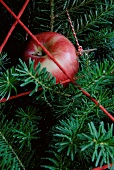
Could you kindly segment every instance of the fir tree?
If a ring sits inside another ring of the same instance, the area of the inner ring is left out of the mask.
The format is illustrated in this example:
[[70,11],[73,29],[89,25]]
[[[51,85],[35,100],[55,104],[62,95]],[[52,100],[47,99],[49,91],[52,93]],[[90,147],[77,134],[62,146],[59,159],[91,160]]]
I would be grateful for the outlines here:
[[[97,106],[78,89],[75,85],[71,83],[65,88],[59,84],[55,85],[55,78],[45,69],[40,69],[41,65],[39,63],[35,71],[33,66],[34,62],[30,60],[28,65],[24,63],[21,56],[27,40],[30,39],[28,35],[19,24],[16,27],[0,55],[0,135],[0,170],[39,169],[62,170],[87,170],[107,164],[109,169],[114,169],[114,167],[109,164],[114,162],[114,131],[113,122],[104,113],[99,107],[101,103],[113,117],[114,115],[114,51],[114,33],[113,29],[114,15],[114,0],[63,0],[38,0],[40,1],[31,0],[26,8],[24,13],[21,18],[22,22],[31,30],[33,34],[39,33],[45,31],[52,31],[60,33],[67,37],[77,48],[70,24],[66,12],[66,8],[69,13],[80,44],[85,50],[95,48],[98,50],[88,53],[86,53],[80,57],[80,68],[78,73],[76,76],[76,83],[78,84],[100,103]],[[0,2],[0,42],[1,44],[14,21],[14,19]],[[5,2],[17,15],[25,1],[23,0],[6,0]],[[19,97],[15,98],[10,97],[21,94]],[[27,92],[27,95],[23,96],[23,92]]]

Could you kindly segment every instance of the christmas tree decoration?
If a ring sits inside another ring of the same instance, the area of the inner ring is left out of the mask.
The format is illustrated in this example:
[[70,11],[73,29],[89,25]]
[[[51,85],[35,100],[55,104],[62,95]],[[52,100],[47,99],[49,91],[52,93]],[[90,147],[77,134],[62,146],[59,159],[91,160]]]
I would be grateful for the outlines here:
[[[76,50],[74,46],[67,38],[60,34],[52,32],[44,32],[37,35],[36,36],[36,37],[40,42],[51,54],[56,61],[62,66],[69,76],[73,78],[76,74],[78,70],[79,64],[78,60],[78,56],[76,54]],[[42,50],[40,46],[38,46],[36,42],[32,40],[30,40],[29,43],[28,43],[24,53],[23,56],[25,62],[30,58],[36,62],[34,62],[35,66],[35,68],[39,61],[41,64],[41,68],[45,68],[46,66],[47,71],[49,71],[55,77],[57,82],[59,82],[64,81],[68,79],[67,77],[52,60],[50,60],[43,50]]]
[[114,128],[113,124],[114,120],[114,54],[114,33],[113,29],[114,13],[114,2],[111,0],[93,0],[85,0],[87,1],[73,0],[58,1],[52,0],[16,0],[0,0],[0,79],[0,170],[7,170],[24,170],[28,169],[39,170],[47,169],[56,170],[93,170],[114,169]]

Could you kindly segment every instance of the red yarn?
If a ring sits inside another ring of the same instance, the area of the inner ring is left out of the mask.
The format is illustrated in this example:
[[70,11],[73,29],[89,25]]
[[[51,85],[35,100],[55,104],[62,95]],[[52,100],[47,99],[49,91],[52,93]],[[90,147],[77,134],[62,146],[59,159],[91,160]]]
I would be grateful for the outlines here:
[[[108,165],[105,165],[101,167],[94,168],[91,170],[104,170],[108,168]],[[110,164],[110,166],[111,168],[113,164]]]
[[[0,47],[0,52],[2,52],[2,50],[7,42],[11,34],[15,28],[18,23],[18,21],[16,20],[11,27],[9,31],[2,44]],[[24,4],[17,17],[19,19],[23,13],[30,0],[26,0]],[[2,3],[2,2],[1,1],[1,3]]]

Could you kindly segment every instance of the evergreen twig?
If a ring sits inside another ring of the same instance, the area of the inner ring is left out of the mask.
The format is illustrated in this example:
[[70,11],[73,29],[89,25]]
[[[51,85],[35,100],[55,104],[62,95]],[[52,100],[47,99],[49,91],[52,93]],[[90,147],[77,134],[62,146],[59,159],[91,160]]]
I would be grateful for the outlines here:
[[[10,160],[11,161],[12,161],[14,167],[16,167],[16,169],[21,169],[18,167],[22,167],[23,170],[25,170],[25,168],[18,156],[14,150],[10,144],[9,146],[9,144],[5,137],[2,133],[1,131],[0,134],[0,135],[5,142],[5,143],[1,141],[2,142],[2,146],[0,146],[2,149],[0,149],[1,154],[0,154],[3,158],[2,168],[3,167],[5,167],[6,165],[6,168],[8,163],[11,164]],[[6,155],[2,156],[3,152],[3,148],[1,147],[3,147],[3,143],[4,143],[5,149],[5,153],[4,154]],[[12,156],[8,153],[14,154],[16,156],[14,157]],[[15,160],[15,158],[16,158],[19,163],[19,165]],[[6,160],[4,162],[4,156]],[[13,157],[14,160],[12,160],[12,157]],[[9,156],[9,159],[8,157]],[[10,157],[11,156],[11,159]]]
[[50,0],[50,31],[53,32],[54,22],[54,0]]

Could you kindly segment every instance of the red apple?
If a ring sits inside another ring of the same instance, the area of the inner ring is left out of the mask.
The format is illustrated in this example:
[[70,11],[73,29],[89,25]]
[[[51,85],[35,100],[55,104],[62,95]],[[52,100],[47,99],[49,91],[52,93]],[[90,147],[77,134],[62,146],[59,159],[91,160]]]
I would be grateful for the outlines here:
[[[73,78],[74,76],[78,71],[79,64],[78,59],[78,57],[76,53],[76,50],[73,44],[64,36],[58,33],[52,32],[45,32],[35,35],[38,40],[51,54],[62,67],[67,72],[69,76]],[[35,67],[37,66],[38,62],[41,62],[41,66],[42,68],[46,67],[49,72],[56,78],[56,82],[58,83],[59,82],[64,81],[68,79],[67,77],[55,63],[49,58],[47,54],[46,55],[38,44],[32,39],[28,42],[28,43],[25,49],[23,57],[25,62],[27,62],[29,58],[30,58],[35,61]]]

